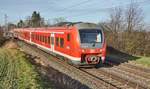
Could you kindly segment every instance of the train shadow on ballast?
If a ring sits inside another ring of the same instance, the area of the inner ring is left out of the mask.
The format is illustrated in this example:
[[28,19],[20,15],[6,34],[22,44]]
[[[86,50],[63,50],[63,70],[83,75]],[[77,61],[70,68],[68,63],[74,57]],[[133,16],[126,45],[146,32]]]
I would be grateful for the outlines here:
[[109,65],[110,66],[97,65],[97,68],[104,67],[113,67],[115,65],[119,65],[123,63],[126,63],[130,61],[139,59],[141,57],[137,57],[126,53],[118,50],[110,46],[107,46],[107,50],[105,62],[104,64],[109,64],[107,63],[111,64],[111,66]]

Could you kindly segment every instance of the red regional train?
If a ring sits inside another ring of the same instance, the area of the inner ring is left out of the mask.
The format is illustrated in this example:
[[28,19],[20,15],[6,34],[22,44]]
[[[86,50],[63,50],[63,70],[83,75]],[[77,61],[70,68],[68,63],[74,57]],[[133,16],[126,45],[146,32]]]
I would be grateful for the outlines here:
[[50,27],[32,28],[24,28],[14,29],[14,33],[15,37],[21,40],[23,40],[31,44],[33,44],[42,49],[45,50],[50,53],[61,56],[62,57],[70,63],[80,66],[91,65],[96,65],[102,63],[104,63],[106,55],[106,43],[105,39],[104,34],[101,28],[95,24],[91,23],[77,23],[75,24],[71,23],[73,24],[68,24],[61,26]]

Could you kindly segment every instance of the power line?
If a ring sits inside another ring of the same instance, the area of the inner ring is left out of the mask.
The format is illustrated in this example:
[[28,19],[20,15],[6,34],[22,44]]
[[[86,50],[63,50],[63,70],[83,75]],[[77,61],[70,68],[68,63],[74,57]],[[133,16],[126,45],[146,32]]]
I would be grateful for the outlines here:
[[[70,10],[72,8],[81,6],[82,4],[89,3],[90,0],[86,0],[81,2],[80,2],[69,6],[61,9],[57,10],[59,12],[55,12],[55,14],[58,13],[63,13],[67,10]],[[55,9],[55,11],[56,11],[56,10]]]
[[70,8],[68,9],[76,7],[83,5],[81,4],[89,3],[90,0],[86,0],[78,3],[65,8],[63,9],[67,9]]
[[[106,12],[115,8],[119,7],[123,7],[123,5],[117,5],[119,6],[105,8],[97,9],[97,11],[95,10],[94,9],[93,13],[88,11],[88,9],[86,13],[79,14],[73,15],[72,14],[71,17],[76,17],[80,16],[93,14],[103,12],[101,11]],[[150,2],[149,0],[144,0],[146,1],[136,2],[134,3],[137,4],[139,3],[142,4],[150,4],[147,2]],[[61,16],[66,18],[69,17],[71,15],[68,16]],[[132,3],[128,3],[128,4],[125,5],[127,6],[131,4]]]

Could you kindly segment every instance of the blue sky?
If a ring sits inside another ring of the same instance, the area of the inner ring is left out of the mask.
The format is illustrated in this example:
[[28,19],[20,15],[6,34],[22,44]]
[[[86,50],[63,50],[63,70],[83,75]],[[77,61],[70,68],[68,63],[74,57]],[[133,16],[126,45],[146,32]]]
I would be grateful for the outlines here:
[[[116,7],[118,6],[125,7],[132,1],[130,0],[0,0],[0,24],[3,24],[4,22],[4,14],[7,14],[8,16],[8,21],[11,22],[16,22],[20,19],[24,19],[31,15],[33,11],[37,11],[41,13],[41,16],[48,20],[48,19],[51,20],[58,17],[64,17],[69,21],[75,21],[94,22],[100,22],[105,21],[109,19],[109,16],[110,10],[106,9],[109,8]],[[143,10],[144,14],[145,22],[150,23],[150,0],[135,0],[133,1],[140,2],[139,5]]]

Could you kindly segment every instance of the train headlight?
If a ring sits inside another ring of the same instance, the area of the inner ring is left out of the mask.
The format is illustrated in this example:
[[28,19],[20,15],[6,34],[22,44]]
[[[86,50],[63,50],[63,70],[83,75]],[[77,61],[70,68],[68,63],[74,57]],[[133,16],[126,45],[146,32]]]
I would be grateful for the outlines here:
[[84,48],[83,50],[82,48],[82,52],[85,52]]
[[102,49],[100,49],[100,52],[102,52]]
[[70,49],[70,46],[65,47],[68,49]]
[[101,58],[103,64],[105,60],[105,57],[103,56]]

